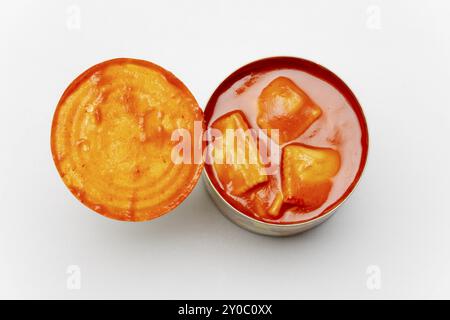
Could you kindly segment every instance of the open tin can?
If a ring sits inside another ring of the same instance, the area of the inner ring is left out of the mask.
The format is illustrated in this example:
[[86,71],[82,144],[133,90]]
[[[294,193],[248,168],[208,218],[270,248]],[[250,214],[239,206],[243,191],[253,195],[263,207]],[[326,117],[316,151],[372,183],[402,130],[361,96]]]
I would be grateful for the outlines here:
[[[284,148],[292,142],[340,150],[341,171],[345,170],[345,177],[336,174],[334,184],[338,184],[339,190],[330,189],[327,196],[335,198],[315,206],[313,211],[296,213],[298,217],[305,217],[296,221],[295,215],[290,214],[290,219],[268,219],[264,212],[258,216],[238,197],[230,197],[221,185],[212,165],[206,164],[203,177],[206,188],[214,202],[222,213],[233,222],[243,228],[256,233],[271,236],[289,236],[308,230],[326,221],[349,196],[356,186],[363,172],[366,163],[368,151],[368,132],[366,120],[359,102],[346,84],[330,70],[310,61],[293,57],[272,57],[253,62],[238,69],[222,82],[211,97],[204,111],[207,128],[225,113],[244,106],[243,111],[247,115],[249,126],[254,128],[263,123],[264,118],[260,116],[262,103],[261,98],[267,88],[282,78],[287,78],[303,90],[305,94],[318,104],[322,110],[321,116],[294,141],[280,143],[280,147]],[[278,173],[278,185],[281,186],[282,174]],[[285,129],[290,130],[290,125],[297,127],[292,121]],[[217,108],[221,108],[225,110],[217,114]],[[252,114],[252,110],[259,110],[257,114]],[[309,200],[299,200],[303,204]],[[247,93],[247,98],[241,97]],[[284,91],[285,96],[290,95]]]

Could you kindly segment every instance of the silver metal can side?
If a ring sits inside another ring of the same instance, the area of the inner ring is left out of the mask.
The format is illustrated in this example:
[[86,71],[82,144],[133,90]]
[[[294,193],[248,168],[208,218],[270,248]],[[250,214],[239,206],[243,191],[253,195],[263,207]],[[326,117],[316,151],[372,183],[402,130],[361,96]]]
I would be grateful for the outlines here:
[[308,230],[326,221],[335,212],[337,208],[335,208],[329,212],[319,217],[309,221],[291,224],[278,224],[265,222],[252,218],[236,209],[224,199],[216,189],[205,171],[203,173],[203,178],[205,186],[213,201],[224,216],[239,226],[247,230],[259,234],[280,237],[294,235]]

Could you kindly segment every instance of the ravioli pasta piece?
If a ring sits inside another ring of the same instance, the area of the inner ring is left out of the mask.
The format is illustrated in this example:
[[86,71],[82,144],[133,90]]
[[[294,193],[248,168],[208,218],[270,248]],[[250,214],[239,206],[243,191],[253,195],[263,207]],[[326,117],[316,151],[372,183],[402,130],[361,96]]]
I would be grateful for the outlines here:
[[213,156],[214,161],[213,165],[218,178],[226,191],[234,195],[241,195],[257,185],[264,182],[268,179],[258,151],[257,145],[250,132],[248,131],[249,127],[243,113],[237,111],[233,111],[221,117],[212,124],[212,128],[220,130],[221,134],[214,143]]
[[295,205],[302,211],[310,211],[318,208],[325,202],[332,187],[332,177],[336,175],[340,167],[340,156],[338,152],[332,149],[324,148],[319,148],[296,144],[286,146],[283,150],[282,159],[282,187],[284,198],[284,202]]
[[309,128],[311,124],[321,116],[322,110],[311,99],[311,98],[290,79],[285,77],[279,77],[270,82],[262,91],[258,99],[258,108],[257,123],[260,128],[267,129],[269,136],[272,136],[272,130],[276,128],[279,132],[279,144],[283,144],[298,137]]
[[259,186],[256,190],[252,192],[250,199],[251,202],[256,214],[263,218],[273,219],[279,217],[281,212],[281,207],[283,203],[283,195],[277,179],[273,176],[269,176],[269,181]]

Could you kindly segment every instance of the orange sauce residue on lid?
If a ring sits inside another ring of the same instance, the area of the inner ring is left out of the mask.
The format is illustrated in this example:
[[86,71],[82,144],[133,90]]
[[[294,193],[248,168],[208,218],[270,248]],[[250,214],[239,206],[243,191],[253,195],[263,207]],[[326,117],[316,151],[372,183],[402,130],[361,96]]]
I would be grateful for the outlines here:
[[[158,66],[146,61],[130,59],[115,59],[98,64],[84,72],[68,87],[61,98],[54,115],[51,134],[51,145],[54,161],[61,177],[66,185],[77,198],[88,207],[105,216],[119,220],[138,221],[153,219],[173,209],[184,200],[196,184],[203,167],[203,163],[174,163],[170,155],[177,141],[172,141],[171,136],[175,129],[186,129],[194,138],[194,122],[198,121],[203,124],[203,114],[195,99],[186,87],[172,74]],[[205,146],[192,143],[192,149]]]

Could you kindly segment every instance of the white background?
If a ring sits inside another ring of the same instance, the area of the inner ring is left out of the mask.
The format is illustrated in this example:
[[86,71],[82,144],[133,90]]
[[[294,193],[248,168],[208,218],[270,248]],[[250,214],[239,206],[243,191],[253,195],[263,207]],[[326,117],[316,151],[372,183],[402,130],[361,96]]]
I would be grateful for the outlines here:
[[[449,135],[450,119],[450,5],[449,1],[229,1],[61,1],[10,1],[0,4],[0,297],[5,298],[410,298],[450,298],[450,168]],[[152,61],[175,73],[191,90],[202,107],[220,82],[235,69],[256,59],[276,55],[293,55],[316,61],[335,72],[353,89],[365,111],[370,129],[371,147],[368,166],[361,182],[351,198],[330,221],[303,235],[282,239],[258,236],[233,225],[218,212],[200,183],[188,199],[172,213],[153,221],[142,223],[126,223],[110,220],[91,212],[70,194],[60,179],[52,161],[49,142],[51,121],[55,107],[64,89],[80,73],[94,64],[114,57],[133,57]],[[70,264],[81,268],[81,290],[68,290],[66,270]],[[367,287],[367,268],[373,265],[381,271],[381,287]]]

